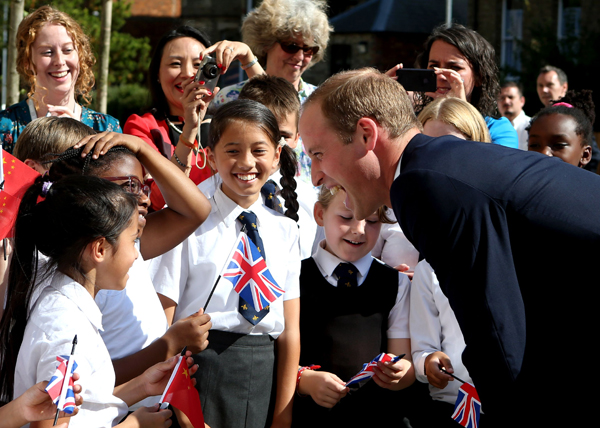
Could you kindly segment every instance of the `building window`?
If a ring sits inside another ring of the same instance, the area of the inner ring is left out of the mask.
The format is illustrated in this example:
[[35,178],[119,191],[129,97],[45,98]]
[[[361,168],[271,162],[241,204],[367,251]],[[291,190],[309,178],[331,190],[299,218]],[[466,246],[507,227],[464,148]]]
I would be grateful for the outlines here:
[[501,66],[506,69],[508,73],[521,71],[521,54],[520,43],[522,38],[523,18],[523,0],[503,0],[502,5],[502,36],[501,59]]
[[558,9],[558,20],[557,31],[558,39],[562,40],[570,38],[579,38],[581,33],[581,0],[559,0]]

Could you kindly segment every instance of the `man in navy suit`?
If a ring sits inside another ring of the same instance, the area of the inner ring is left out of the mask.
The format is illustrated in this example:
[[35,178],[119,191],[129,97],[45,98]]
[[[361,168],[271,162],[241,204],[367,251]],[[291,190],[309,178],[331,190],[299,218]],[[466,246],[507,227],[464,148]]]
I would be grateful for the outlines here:
[[304,104],[300,124],[302,141],[312,160],[313,185],[340,186],[346,190],[346,204],[359,219],[364,219],[382,205],[392,206],[404,233],[433,267],[457,317],[467,345],[463,358],[482,400],[483,411],[490,416],[487,422],[505,426],[555,425],[558,420],[581,421],[585,413],[575,409],[594,404],[595,379],[589,371],[595,364],[591,347],[596,336],[594,311],[597,304],[597,272],[590,267],[600,259],[600,177],[552,158],[489,144],[465,141],[454,137],[431,138],[423,135],[406,92],[393,80],[371,68],[335,74],[319,87]]

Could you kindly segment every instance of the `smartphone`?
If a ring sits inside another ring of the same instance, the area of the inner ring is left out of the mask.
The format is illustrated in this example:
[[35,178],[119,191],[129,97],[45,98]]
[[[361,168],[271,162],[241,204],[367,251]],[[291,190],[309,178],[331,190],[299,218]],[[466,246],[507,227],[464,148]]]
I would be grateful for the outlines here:
[[433,69],[408,69],[405,68],[396,70],[397,81],[403,86],[406,91],[421,92],[434,92],[437,90],[436,75]]
[[217,84],[220,74],[220,70],[217,66],[216,60],[212,56],[207,55],[201,62],[196,75],[194,79],[196,82],[201,81],[205,82],[204,86],[213,92]]

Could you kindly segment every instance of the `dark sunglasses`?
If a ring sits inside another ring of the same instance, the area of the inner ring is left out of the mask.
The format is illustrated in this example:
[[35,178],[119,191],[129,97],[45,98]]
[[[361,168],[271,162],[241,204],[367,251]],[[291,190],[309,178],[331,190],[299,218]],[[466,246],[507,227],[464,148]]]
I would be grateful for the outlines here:
[[142,183],[137,177],[133,176],[120,176],[116,177],[101,177],[111,182],[122,181],[126,182],[119,184],[126,192],[139,196],[143,193],[149,197],[151,191],[150,186]]
[[304,46],[302,47],[292,42],[284,42],[278,41],[283,51],[289,54],[296,54],[300,50],[302,50],[305,56],[309,56],[316,55],[319,50],[319,46]]

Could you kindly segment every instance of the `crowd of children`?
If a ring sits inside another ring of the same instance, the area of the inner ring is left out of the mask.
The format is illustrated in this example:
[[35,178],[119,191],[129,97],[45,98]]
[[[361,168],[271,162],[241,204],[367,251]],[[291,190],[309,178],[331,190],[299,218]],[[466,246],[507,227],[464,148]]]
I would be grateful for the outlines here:
[[[300,103],[296,88],[285,79],[260,74],[246,82],[237,99],[223,104],[213,114],[204,147],[197,156],[191,143],[172,146],[165,155],[155,143],[157,132],[138,135],[96,131],[79,120],[66,117],[41,117],[20,128],[13,154],[41,174],[25,193],[17,217],[3,314],[0,324],[0,401],[6,403],[0,414],[7,426],[49,427],[55,409],[42,389],[56,368],[56,356],[70,354],[73,338],[77,334],[76,415],[58,421],[73,427],[143,427],[190,426],[186,416],[177,410],[160,410],[156,406],[181,350],[187,346],[186,361],[195,379],[207,425],[217,427],[366,426],[388,423],[392,409],[396,426],[456,426],[450,417],[460,384],[454,377],[472,382],[460,358],[465,345],[458,323],[430,265],[419,256],[400,230],[390,209],[383,207],[360,221],[346,205],[346,192],[341,187],[317,189],[297,178]],[[533,117],[529,127],[529,148],[583,168],[590,160],[594,108],[590,92],[571,92]],[[419,118],[427,135],[453,135],[468,140],[491,142],[487,123],[473,105],[461,98],[439,98],[422,109]],[[193,141],[214,94],[193,80],[180,84],[184,136]],[[380,352],[400,360],[376,363],[373,379],[357,388],[346,382]],[[183,27],[165,37],[160,51],[174,40],[209,45],[193,28]],[[161,139],[181,138],[165,114]],[[208,169],[189,173],[191,159],[205,159]],[[151,190],[161,192],[152,210]],[[430,398],[418,384],[428,384]],[[246,58],[245,44],[236,45]],[[43,28],[69,26],[61,22]]]

